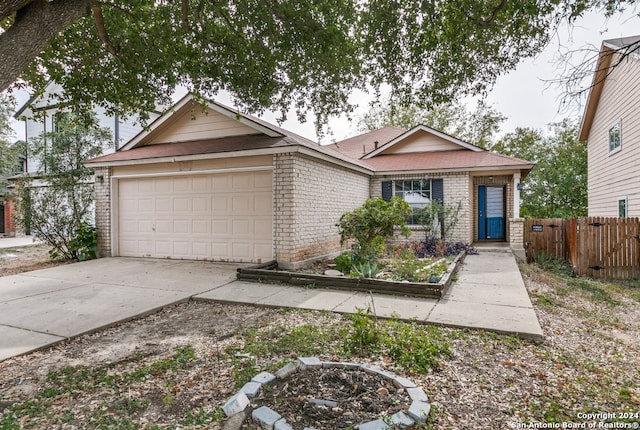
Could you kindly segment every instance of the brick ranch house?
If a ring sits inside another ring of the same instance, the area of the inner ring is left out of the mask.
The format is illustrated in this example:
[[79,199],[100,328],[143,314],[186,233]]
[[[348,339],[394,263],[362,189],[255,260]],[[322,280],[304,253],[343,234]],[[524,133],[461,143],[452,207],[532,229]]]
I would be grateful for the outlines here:
[[342,214],[359,206],[369,197],[399,195],[417,207],[435,198],[447,204],[461,202],[460,220],[454,233],[454,240],[468,243],[487,240],[511,242],[522,248],[522,221],[519,217],[519,182],[533,167],[532,163],[491,152],[422,125],[406,130],[389,127],[323,146],[254,117],[245,115],[212,101],[203,106],[188,95],[115,153],[89,160],[85,163],[95,170],[96,211],[99,255],[246,262],[278,261],[282,268],[295,268],[320,257],[335,254],[341,250],[336,224]]

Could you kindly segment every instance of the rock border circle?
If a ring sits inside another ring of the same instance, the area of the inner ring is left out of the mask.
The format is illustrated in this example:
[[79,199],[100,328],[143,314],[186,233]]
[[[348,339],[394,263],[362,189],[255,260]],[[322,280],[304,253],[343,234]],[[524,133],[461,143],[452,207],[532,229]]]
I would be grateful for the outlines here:
[[[273,374],[266,372],[262,372],[256,375],[225,403],[222,408],[228,419],[225,430],[239,429],[246,418],[244,411],[250,403],[250,398],[256,397],[263,385],[268,385],[277,379],[287,379],[296,372],[324,368],[342,368],[346,370],[357,370],[386,378],[398,388],[405,389],[411,401],[409,408],[405,411],[398,412],[391,416],[391,425],[384,420],[380,419],[363,423],[356,426],[360,430],[379,430],[404,429],[420,423],[425,423],[432,407],[424,390],[408,379],[374,365],[349,362],[322,361],[316,357],[299,357],[297,363],[288,363]],[[269,430],[292,430],[292,428],[281,415],[268,406],[263,406],[252,411],[252,419],[264,429]],[[319,402],[328,402],[324,400],[313,399]],[[311,427],[304,430],[316,430]]]

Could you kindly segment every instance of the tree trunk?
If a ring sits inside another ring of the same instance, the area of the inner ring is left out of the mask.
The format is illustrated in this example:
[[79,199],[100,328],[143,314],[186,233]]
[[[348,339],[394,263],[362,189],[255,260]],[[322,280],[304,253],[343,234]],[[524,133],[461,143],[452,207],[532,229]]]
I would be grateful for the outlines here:
[[26,68],[56,37],[70,25],[81,18],[89,15],[91,11],[88,0],[57,0],[53,1],[41,0],[35,0],[18,10],[14,24],[0,35],[0,91],[4,90],[15,81]]

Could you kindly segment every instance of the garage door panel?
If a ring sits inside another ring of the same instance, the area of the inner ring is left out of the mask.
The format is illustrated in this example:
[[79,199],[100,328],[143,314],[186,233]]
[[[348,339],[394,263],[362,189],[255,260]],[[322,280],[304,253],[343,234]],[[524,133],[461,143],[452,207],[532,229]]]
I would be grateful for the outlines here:
[[211,255],[211,247],[209,242],[205,242],[194,241],[192,244],[192,255],[197,258],[209,258]]
[[139,212],[144,212],[153,213],[154,211],[154,201],[151,199],[141,199],[138,201],[137,210]]
[[[156,193],[166,194],[170,194],[173,190],[172,185],[176,179],[172,177],[163,177],[159,178],[156,178],[152,181],[153,185],[152,189]],[[151,192],[151,190],[148,191]]]
[[197,213],[209,214],[211,211],[211,197],[202,197],[196,196],[192,198],[192,212]]
[[173,252],[168,255],[186,258],[192,256],[190,242],[188,241],[173,241]]
[[178,177],[172,180],[172,191],[175,192],[180,192],[191,191],[192,187],[192,181],[190,177],[184,176],[182,177]]
[[253,247],[251,243],[245,242],[234,242],[232,245],[232,253],[231,257],[235,260],[244,261],[251,259],[251,251]]
[[265,261],[272,258],[272,205],[271,172],[260,171],[186,176],[175,176],[120,179],[118,189],[119,193],[118,236],[119,254],[125,256],[144,256],[161,258],[206,259],[245,262]]
[[155,211],[156,213],[161,212],[170,212],[172,209],[171,199],[167,197],[160,197],[155,199]]
[[231,196],[223,195],[214,195],[212,199],[212,212],[221,215],[226,215],[230,213],[231,206],[230,199]]
[[212,178],[212,190],[215,191],[228,192],[231,188],[231,180],[230,176],[226,175],[217,175]]
[[253,234],[253,224],[252,220],[248,219],[233,219],[232,222],[232,233],[234,236],[241,235],[247,236]]
[[253,196],[249,195],[234,195],[232,198],[232,210],[234,214],[249,214],[253,213]]
[[195,219],[197,220],[192,220],[192,233],[195,235],[206,235],[210,234],[211,231],[209,227],[211,222],[207,219],[199,219],[201,220]]
[[213,220],[212,223],[212,233],[215,235],[225,235],[229,234],[230,230],[230,228],[231,220],[225,219],[220,219],[218,220]]
[[173,228],[172,232],[176,234],[182,234],[191,233],[191,228],[190,230],[191,222],[191,221],[187,219],[183,219],[185,220],[174,220],[173,223]]
[[155,255],[159,257],[168,256],[172,254],[172,245],[170,241],[168,240],[155,240],[154,243],[155,247],[154,252]]
[[209,193],[212,188],[212,178],[207,175],[197,175],[192,178],[192,188],[193,192],[198,193],[202,192],[205,193]]
[[253,221],[254,224],[253,233],[256,239],[266,240],[270,240],[272,236],[272,223],[271,219],[257,219]]
[[139,194],[149,194],[153,192],[154,190],[154,183],[151,181],[140,181],[142,182],[133,183],[133,186]]
[[255,212],[260,214],[267,213],[271,213],[272,209],[272,201],[270,193],[269,195],[259,195],[254,197],[254,204]]
[[272,171],[265,171],[263,172],[256,172],[254,176],[254,189],[259,189],[263,191],[267,191],[271,194],[272,182]]
[[192,212],[192,197],[182,197],[178,198],[173,198],[173,202],[172,200],[173,206],[173,211],[174,213],[183,212]]

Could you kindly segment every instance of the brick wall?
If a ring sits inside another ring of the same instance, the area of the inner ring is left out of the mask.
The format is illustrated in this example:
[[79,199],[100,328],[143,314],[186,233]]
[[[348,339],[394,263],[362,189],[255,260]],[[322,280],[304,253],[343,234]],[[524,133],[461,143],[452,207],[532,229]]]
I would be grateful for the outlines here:
[[369,176],[300,154],[275,154],[274,159],[274,244],[276,258],[283,268],[294,268],[309,260],[341,251],[338,229],[335,225],[343,213],[352,210],[365,202],[369,195]]
[[522,260],[522,261],[526,261],[526,257],[524,245],[524,231],[525,219],[521,218],[509,218],[510,243],[510,247],[515,256]]
[[[443,184],[444,204],[447,206],[456,205],[459,201],[461,205],[458,217],[458,222],[452,233],[452,240],[468,243],[472,240],[472,231],[471,204],[469,180],[469,176],[468,172],[459,172],[455,173],[426,174],[410,174],[388,175],[383,177],[377,176],[371,178],[370,191],[372,197],[381,197],[382,193],[382,181],[406,180],[427,179],[443,179]],[[413,232],[409,240],[415,240],[424,239],[424,234],[418,226],[411,227]]]
[[95,180],[94,184],[95,200],[95,223],[97,231],[97,236],[98,246],[97,253],[98,257],[108,257],[112,255],[111,242],[111,168],[105,167],[95,168]]

